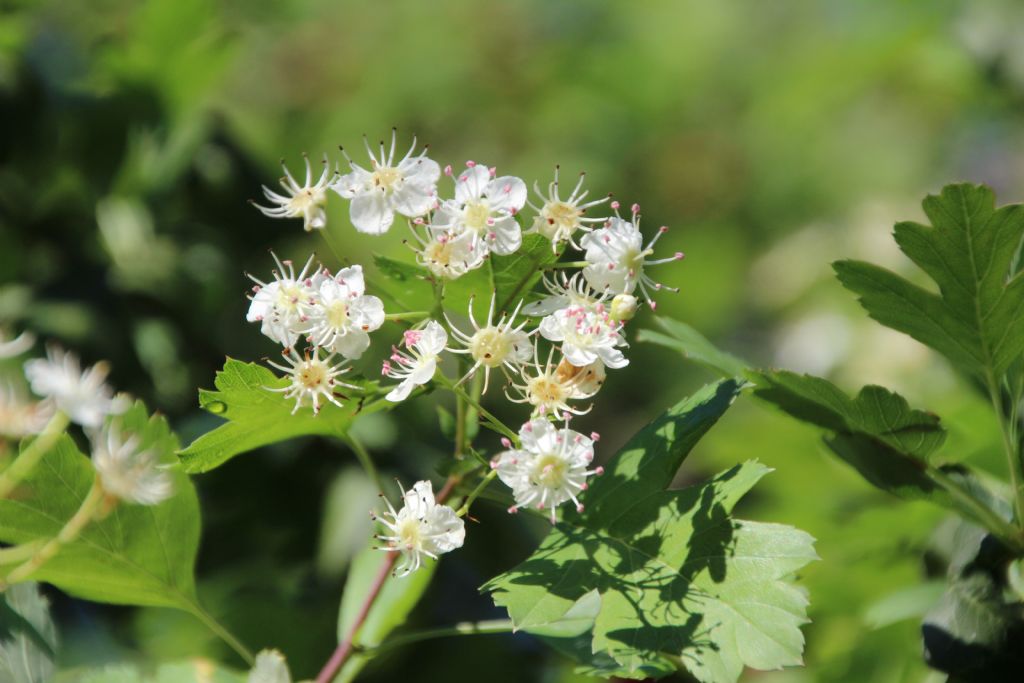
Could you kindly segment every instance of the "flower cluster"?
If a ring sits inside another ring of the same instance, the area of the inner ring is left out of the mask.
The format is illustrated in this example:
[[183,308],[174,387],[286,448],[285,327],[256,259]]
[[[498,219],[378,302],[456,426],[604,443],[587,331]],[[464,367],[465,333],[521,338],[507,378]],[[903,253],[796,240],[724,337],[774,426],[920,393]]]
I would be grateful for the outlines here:
[[[173,487],[169,473],[160,465],[157,454],[141,445],[139,436],[125,429],[118,416],[130,407],[130,399],[125,394],[116,395],[106,381],[109,369],[106,363],[98,363],[84,370],[77,355],[50,344],[46,358],[29,359],[23,363],[24,374],[32,391],[41,400],[28,400],[14,382],[5,381],[0,398],[0,435],[13,438],[41,435],[48,430],[63,429],[68,420],[81,426],[92,445],[92,462],[104,493],[108,499],[144,505],[156,505],[172,495]],[[0,341],[0,357],[13,357],[30,349],[34,340],[23,334],[19,344]]]
[[[312,257],[298,273],[291,262],[278,260],[272,281],[256,281],[247,320],[260,323],[262,333],[284,346],[288,366],[270,363],[291,377],[287,387],[270,387],[295,401],[294,411],[310,403],[316,413],[324,400],[341,405],[336,389],[343,385],[337,377],[369,347],[369,335],[389,317],[415,320],[383,360],[382,375],[396,383],[385,387],[384,401],[402,402],[434,380],[467,401],[470,383],[475,396],[486,397],[496,375],[504,379],[504,397],[531,410],[517,434],[505,427],[504,449],[491,460],[492,475],[509,487],[513,503],[508,510],[543,509],[554,524],[558,507],[569,501],[581,512],[588,478],[603,471],[592,465],[597,433],[587,436],[568,427],[571,417],[587,414],[609,371],[628,366],[625,325],[634,317],[642,300],[655,309],[654,295],[666,287],[651,278],[650,267],[684,258],[682,252],[655,259],[655,245],[668,229],[662,226],[646,242],[640,230],[640,207],[634,203],[625,219],[610,194],[590,200],[582,173],[567,194],[560,187],[559,168],[544,189],[535,181],[532,199],[526,182],[485,163],[467,161],[461,171],[435,162],[415,143],[398,159],[395,132],[389,144],[366,145],[370,164],[360,166],[343,150],[350,173],[329,172],[328,165],[314,185],[307,159],[306,182],[300,187],[287,172],[283,184],[289,196],[267,194],[277,207],[261,209],[268,215],[302,217],[306,228],[324,228],[325,187],[350,202],[350,219],[358,232],[378,235],[387,232],[400,215],[411,232],[415,259],[435,291],[437,305],[428,313],[398,311],[387,317],[380,300],[366,293],[362,268],[356,265],[333,274],[321,266],[314,270]],[[500,300],[497,291],[489,292],[485,316],[471,297],[467,312],[444,309],[444,287],[497,257],[511,256],[523,247],[525,234],[541,235],[560,258],[568,248],[582,253],[579,261],[560,260],[543,276],[544,293],[521,292],[512,300]],[[403,553],[402,576],[419,567],[422,561],[461,546],[465,529],[451,508],[435,500],[429,482],[422,481],[403,493],[403,507],[397,511],[391,506],[378,518],[388,533],[379,536],[386,548]],[[301,355],[294,348],[300,338],[308,345]],[[449,376],[445,368],[463,368]]]

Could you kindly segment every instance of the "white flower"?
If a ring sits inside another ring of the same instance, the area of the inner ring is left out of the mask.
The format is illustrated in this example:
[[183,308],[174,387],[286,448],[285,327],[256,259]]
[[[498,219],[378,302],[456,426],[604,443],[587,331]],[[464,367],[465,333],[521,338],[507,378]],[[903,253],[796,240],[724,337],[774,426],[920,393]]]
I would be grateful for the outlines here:
[[0,436],[11,439],[18,439],[40,433],[53,415],[55,408],[54,403],[50,400],[37,402],[28,400],[18,388],[10,382],[0,382]]
[[400,379],[401,383],[387,394],[385,398],[390,401],[397,402],[404,400],[415,387],[429,382],[435,374],[439,355],[446,347],[448,336],[442,325],[431,319],[422,329],[405,331],[403,342],[408,352],[402,352],[395,346],[389,361],[384,361],[382,374],[394,379]]
[[263,650],[257,654],[253,667],[249,673],[246,683],[292,683],[292,679],[284,657],[281,653],[275,650]]
[[382,234],[388,230],[394,221],[395,213],[411,218],[423,215],[436,205],[436,185],[440,175],[440,169],[437,163],[426,156],[427,148],[417,155],[413,154],[416,147],[415,137],[409,150],[399,162],[395,165],[396,133],[393,129],[390,150],[386,152],[384,142],[380,143],[379,158],[371,149],[367,141],[366,146],[371,162],[369,170],[357,165],[345,154],[352,172],[341,177],[331,186],[341,197],[351,200],[350,213],[352,223],[358,231],[371,234]]
[[471,235],[454,236],[448,233],[441,233],[424,238],[413,232],[421,246],[415,250],[417,262],[428,270],[436,277],[453,280],[483,265],[488,252],[483,248],[479,248]]
[[549,184],[547,193],[543,193],[536,182],[534,185],[535,192],[544,200],[540,208],[528,202],[531,208],[538,213],[530,230],[551,240],[553,250],[556,251],[561,242],[568,241],[573,247],[580,248],[573,240],[574,233],[578,230],[588,232],[592,229],[587,223],[603,223],[608,219],[604,217],[589,217],[585,215],[588,209],[608,201],[610,195],[589,202],[585,202],[588,191],[580,191],[585,178],[585,173],[581,173],[578,182],[567,199],[559,198],[559,167],[556,166],[554,181]]
[[150,450],[140,450],[139,438],[135,435],[130,435],[126,438],[119,427],[113,424],[95,439],[92,457],[93,464],[100,478],[100,484],[107,494],[123,501],[143,505],[155,505],[170,497],[173,492],[173,483],[169,473],[160,465],[157,454]]
[[316,282],[307,276],[314,258],[312,254],[297,277],[291,260],[282,261],[272,252],[277,268],[272,272],[274,280],[266,284],[252,275],[248,275],[256,284],[250,297],[251,303],[246,316],[247,322],[261,322],[261,333],[286,347],[292,347],[300,336],[307,328],[307,321],[316,300]]
[[467,170],[456,178],[455,199],[443,201],[434,214],[429,227],[433,235],[448,234],[455,236],[470,235],[475,248],[481,250],[486,254],[491,252],[501,255],[508,255],[518,250],[522,242],[522,232],[515,216],[525,204],[527,192],[525,183],[521,179],[511,176],[495,177],[495,170],[474,162],[467,162]]
[[542,299],[525,305],[523,309],[524,314],[532,316],[547,316],[561,309],[569,307],[581,307],[591,310],[608,299],[608,294],[604,292],[598,293],[593,290],[578,271],[570,278],[562,271],[550,278],[544,275],[543,284],[550,294]]
[[312,347],[301,356],[293,349],[288,349],[284,356],[288,367],[268,360],[268,364],[285,373],[290,379],[290,385],[280,388],[266,387],[271,391],[283,393],[287,399],[295,399],[295,405],[292,411],[293,416],[307,402],[312,405],[314,414],[318,414],[321,408],[321,399],[325,399],[339,407],[343,407],[334,394],[334,389],[339,386],[357,390],[357,386],[345,383],[336,378],[351,369],[343,366],[345,362],[331,364],[335,354],[331,353],[324,358],[320,358],[320,347]]
[[5,339],[5,335],[0,331],[0,359],[15,357],[29,350],[35,342],[35,337],[31,334],[27,332],[23,332],[15,338],[9,340]]
[[607,291],[613,294],[631,294],[639,286],[642,296],[654,310],[655,304],[651,299],[651,290],[667,289],[678,292],[675,288],[667,288],[651,279],[644,271],[645,267],[680,260],[685,256],[679,251],[671,257],[652,260],[645,259],[653,253],[654,244],[669,228],[662,226],[646,246],[642,245],[643,237],[638,227],[639,219],[638,206],[633,206],[633,223],[617,217],[611,219],[606,226],[589,233],[582,238],[581,244],[585,251],[585,259],[588,264],[582,272],[592,287],[600,291]]
[[100,362],[83,372],[78,358],[74,353],[64,351],[55,345],[47,347],[47,359],[31,359],[24,364],[24,371],[34,393],[43,397],[52,398],[58,409],[66,413],[71,420],[84,427],[95,429],[101,427],[106,416],[123,410],[121,403],[114,398],[112,389],[104,382],[110,370],[106,362]]
[[603,474],[603,468],[588,469],[594,457],[594,444],[596,433],[589,438],[567,427],[558,429],[546,419],[534,419],[524,424],[519,433],[522,448],[503,451],[491,462],[500,479],[511,488],[516,504],[508,510],[513,513],[520,508],[530,506],[540,509],[550,508],[551,522],[556,523],[555,507],[570,499],[582,513],[583,506],[576,496],[587,487],[587,476]]
[[544,318],[539,325],[539,332],[545,338],[554,342],[561,342],[561,349],[566,360],[572,364],[580,367],[589,365],[600,359],[605,366],[613,369],[624,367],[630,362],[617,347],[625,346],[626,342],[621,334],[622,323],[612,319],[601,303],[593,310],[581,306],[571,306],[560,310]]
[[312,344],[340,354],[349,359],[358,359],[369,346],[370,342],[368,333],[379,328],[385,320],[383,304],[378,297],[366,294],[362,266],[356,265],[340,270],[333,278],[327,270],[322,272],[322,277],[314,303],[309,310],[304,328]]
[[312,183],[312,170],[308,156],[304,155],[305,165],[305,182],[301,185],[297,182],[282,160],[282,165],[285,175],[279,181],[287,194],[281,195],[263,186],[264,197],[277,206],[266,207],[250,202],[266,216],[277,218],[285,217],[290,218],[302,217],[304,221],[304,228],[307,232],[326,227],[326,215],[324,207],[327,199],[326,191],[330,184],[333,175],[329,167],[326,155],[323,160],[324,170],[316,184]]
[[[537,358],[535,345],[535,355],[532,363],[523,365],[520,369],[521,384],[510,379],[509,388],[517,393],[519,397],[511,396],[506,388],[506,396],[512,401],[518,403],[528,403],[534,407],[534,414],[541,416],[554,415],[558,416],[567,413],[579,415],[589,412],[590,408],[582,409],[573,408],[567,402],[571,400],[589,398],[595,394],[600,385],[590,381],[588,374],[563,370],[563,362],[552,365],[553,347],[549,352],[546,363],[541,365]],[[571,364],[565,363],[566,367],[576,369]]]
[[419,481],[409,491],[403,491],[403,506],[397,513],[390,502],[385,499],[388,511],[379,516],[373,515],[390,533],[375,536],[388,545],[381,549],[399,551],[403,556],[403,563],[395,570],[395,576],[404,577],[422,566],[425,556],[436,560],[440,554],[446,553],[463,546],[465,534],[464,522],[450,507],[436,503],[430,481]]
[[444,313],[454,338],[466,347],[461,349],[449,348],[450,352],[470,355],[474,363],[460,382],[464,381],[473,375],[480,367],[484,368],[485,376],[483,392],[487,390],[491,369],[499,367],[505,367],[514,371],[521,364],[529,360],[533,354],[533,345],[529,338],[529,334],[523,331],[527,323],[526,319],[517,326],[513,327],[515,319],[522,304],[521,300],[511,315],[507,317],[504,311],[498,321],[494,323],[494,317],[496,302],[496,292],[492,296],[485,326],[479,326],[473,314],[473,297],[469,300],[468,315],[474,331],[471,335],[461,332]]
[[556,369],[560,380],[573,390],[572,399],[588,398],[596,394],[603,385],[606,378],[606,371],[603,362],[599,359],[588,365],[582,366],[574,365],[564,358],[559,363]]

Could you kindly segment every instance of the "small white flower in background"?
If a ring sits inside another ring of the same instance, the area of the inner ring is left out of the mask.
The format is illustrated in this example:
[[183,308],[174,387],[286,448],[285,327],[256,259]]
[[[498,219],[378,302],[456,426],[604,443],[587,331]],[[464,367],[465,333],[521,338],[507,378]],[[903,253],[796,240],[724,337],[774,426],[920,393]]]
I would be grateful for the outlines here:
[[570,414],[581,415],[590,411],[590,405],[585,409],[572,408],[567,401],[588,398],[595,394],[600,385],[594,386],[592,382],[587,382],[585,374],[576,372],[568,373],[562,370],[562,363],[552,364],[554,349],[550,349],[545,365],[540,364],[536,354],[536,345],[533,363],[525,364],[519,369],[521,384],[510,379],[509,386],[519,397],[511,396],[506,388],[506,396],[515,403],[527,403],[533,406],[535,414],[541,416]]
[[53,401],[47,400],[38,402],[29,400],[20,389],[11,383],[5,381],[0,383],[0,436],[11,439],[18,439],[40,433],[53,415],[55,408]]
[[358,231],[371,234],[383,234],[392,226],[396,213],[412,218],[424,215],[434,207],[437,201],[436,185],[440,175],[440,169],[437,163],[426,156],[427,148],[415,156],[416,138],[401,160],[395,163],[396,147],[396,131],[393,129],[390,150],[386,150],[383,140],[380,144],[379,156],[375,155],[367,141],[366,146],[371,162],[369,171],[355,163],[345,154],[352,171],[341,177],[332,185],[332,189],[345,199],[351,200],[350,215],[353,224]]
[[327,270],[322,272],[322,279],[317,290],[314,303],[309,308],[305,329],[311,343],[337,353],[349,359],[358,359],[369,346],[370,342],[368,333],[379,328],[385,320],[383,304],[378,297],[364,294],[365,286],[362,266],[356,265],[342,270],[332,277]]
[[561,309],[569,307],[580,307],[590,310],[607,300],[608,294],[604,292],[599,293],[594,291],[581,273],[577,272],[571,278],[563,272],[559,272],[551,278],[544,276],[543,284],[550,294],[542,299],[525,305],[522,310],[524,314],[532,316],[547,316]]
[[326,215],[324,207],[327,200],[327,190],[334,175],[329,167],[326,155],[323,160],[323,171],[316,183],[312,182],[312,169],[308,156],[304,155],[305,165],[305,182],[300,185],[292,175],[282,160],[282,165],[285,175],[279,181],[287,194],[279,194],[263,186],[264,195],[275,206],[266,207],[250,202],[266,216],[277,218],[303,218],[305,231],[326,227]]
[[312,254],[300,272],[296,276],[293,262],[289,260],[282,261],[272,252],[277,268],[272,272],[274,279],[268,283],[248,275],[256,284],[250,297],[251,303],[246,316],[247,322],[261,322],[261,333],[286,347],[293,346],[301,333],[307,329],[308,318],[316,301],[316,288],[322,275],[316,272],[316,280],[308,276],[314,259]]
[[13,339],[8,340],[2,332],[0,332],[0,359],[7,358],[12,358],[22,354],[31,349],[35,341],[35,337],[31,334],[27,332],[23,332]]
[[47,349],[47,359],[33,359],[25,362],[24,371],[34,393],[39,396],[53,399],[59,410],[67,414],[72,421],[86,428],[97,429],[101,427],[106,416],[124,410],[127,406],[115,399],[112,389],[104,382],[110,370],[108,364],[101,361],[83,372],[78,356],[51,344]]
[[390,360],[384,361],[382,374],[391,378],[401,380],[400,384],[388,393],[385,398],[390,401],[397,402],[406,399],[414,387],[428,383],[435,375],[439,354],[446,348],[448,336],[442,325],[431,319],[422,329],[409,330],[404,333],[403,344],[408,351],[403,352],[394,346]]
[[543,319],[539,326],[539,333],[549,341],[560,342],[562,352],[568,362],[577,366],[587,366],[599,360],[606,366],[615,369],[624,367],[630,363],[618,347],[625,346],[626,342],[621,333],[622,323],[612,320],[603,304],[598,304],[595,310],[580,306],[572,306],[559,310]]
[[414,233],[420,244],[419,249],[415,248],[417,262],[431,272],[434,276],[448,280],[454,280],[483,265],[487,256],[487,250],[479,248],[471,235],[454,236],[447,233],[441,233],[424,238]]
[[449,234],[455,236],[470,235],[474,246],[486,254],[492,252],[499,255],[508,255],[518,250],[522,242],[521,228],[515,216],[525,204],[527,193],[526,185],[520,178],[509,176],[495,177],[495,169],[469,161],[466,170],[456,178],[455,199],[443,201],[434,214],[429,227],[433,235]]
[[160,464],[155,452],[141,449],[138,437],[134,435],[125,436],[116,422],[95,437],[92,458],[93,464],[100,478],[100,483],[104,491],[109,495],[123,501],[143,505],[155,505],[170,497],[173,492],[173,483],[169,473]]
[[431,482],[419,481],[409,491],[403,491],[403,506],[397,513],[389,501],[385,500],[388,510],[379,516],[373,515],[390,533],[375,536],[388,545],[381,549],[398,551],[403,555],[402,563],[394,571],[395,576],[404,577],[420,568],[426,556],[436,560],[439,555],[463,546],[465,534],[464,523],[449,506],[436,503]]
[[284,657],[281,653],[275,650],[263,650],[256,655],[255,661],[247,679],[247,683],[292,683],[292,679]]
[[358,390],[357,386],[341,382],[337,377],[351,369],[343,366],[345,362],[332,363],[335,354],[331,353],[324,358],[320,357],[321,351],[320,347],[313,347],[300,356],[294,349],[288,349],[284,355],[287,366],[268,360],[268,364],[286,374],[291,382],[288,386],[280,388],[266,387],[271,391],[283,393],[287,399],[295,399],[295,405],[292,411],[293,416],[303,405],[311,404],[315,415],[321,410],[321,399],[325,399],[339,407],[343,407],[334,394],[335,387],[342,387]]
[[559,167],[556,165],[554,181],[549,183],[546,195],[535,181],[534,188],[543,201],[540,208],[527,201],[531,208],[538,213],[530,230],[551,240],[553,250],[557,251],[559,244],[567,241],[576,248],[580,248],[573,239],[573,235],[580,230],[588,233],[592,228],[587,224],[594,223],[604,223],[608,218],[586,216],[588,209],[608,201],[611,196],[606,196],[589,202],[585,202],[588,191],[581,191],[586,173],[581,173],[578,181],[568,198],[562,200],[559,195]]
[[492,460],[492,467],[497,470],[499,479],[511,488],[516,504],[508,510],[513,513],[522,507],[549,508],[552,523],[556,523],[555,508],[562,503],[571,500],[582,513],[583,507],[577,496],[586,489],[588,476],[603,473],[603,468],[588,469],[594,457],[594,441],[597,435],[587,436],[568,428],[568,419],[564,428],[559,429],[546,419],[534,419],[524,424],[519,432],[521,448],[506,450]]
[[513,325],[523,302],[522,299],[509,317],[503,311],[500,319],[495,323],[496,292],[491,298],[485,326],[479,326],[473,314],[473,299],[471,298],[468,309],[469,318],[473,328],[473,334],[467,334],[455,327],[445,313],[446,319],[456,340],[466,347],[461,349],[449,348],[452,353],[469,354],[474,362],[460,383],[472,376],[481,367],[485,368],[484,393],[489,385],[490,371],[494,368],[503,367],[516,371],[519,365],[529,360],[533,355],[533,346],[528,333],[522,330],[529,321],[525,320],[517,326]]
[[631,294],[639,287],[641,294],[653,310],[656,306],[651,297],[651,292],[663,289],[679,291],[675,288],[668,288],[650,278],[645,272],[646,267],[679,260],[685,256],[679,251],[669,258],[648,260],[657,241],[669,228],[662,226],[651,240],[643,247],[643,237],[638,227],[639,219],[639,206],[633,205],[633,222],[616,217],[610,219],[606,226],[590,232],[582,238],[581,245],[585,250],[585,259],[588,264],[582,272],[592,287],[600,291],[607,291],[612,294]]

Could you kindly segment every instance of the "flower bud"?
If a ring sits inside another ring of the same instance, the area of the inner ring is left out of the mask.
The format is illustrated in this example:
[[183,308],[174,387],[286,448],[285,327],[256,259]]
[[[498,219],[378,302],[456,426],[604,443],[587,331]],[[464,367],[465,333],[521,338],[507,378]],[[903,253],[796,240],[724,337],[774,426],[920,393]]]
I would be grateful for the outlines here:
[[637,298],[630,294],[619,294],[614,297],[611,302],[610,315],[613,320],[625,322],[633,318],[638,308],[639,303]]

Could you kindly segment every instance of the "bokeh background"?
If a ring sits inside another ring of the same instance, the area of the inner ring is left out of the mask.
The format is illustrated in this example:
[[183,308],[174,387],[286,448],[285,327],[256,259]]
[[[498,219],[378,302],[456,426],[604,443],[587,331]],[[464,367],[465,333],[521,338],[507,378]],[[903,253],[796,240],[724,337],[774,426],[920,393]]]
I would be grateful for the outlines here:
[[[687,260],[658,274],[682,293],[661,298],[660,313],[688,322],[736,354],[758,363],[829,375],[848,390],[876,381],[943,415],[953,435],[942,455],[1002,475],[993,419],[946,365],[918,344],[871,323],[831,276],[830,260],[856,256],[908,271],[888,234],[895,220],[920,217],[919,200],[951,180],[987,181],[1006,203],[1024,196],[1024,6],[1012,0],[816,2],[520,0],[492,4],[471,0],[348,2],[325,0],[61,0],[0,3],[0,324],[30,329],[114,366],[113,382],[168,415],[186,443],[218,422],[197,410],[196,386],[209,386],[225,355],[257,361],[274,347],[244,320],[246,272],[269,273],[268,248],[301,259],[314,249],[330,266],[338,263],[325,237],[347,261],[368,263],[373,252],[406,258],[401,225],[382,239],[356,237],[341,201],[331,203],[330,235],[306,235],[297,221],[271,221],[245,203],[279,175],[278,160],[360,147],[362,135],[417,134],[441,163],[477,159],[545,184],[556,162],[569,174],[586,169],[592,190],[642,205],[648,227],[671,225],[668,250],[685,250]],[[823,450],[817,433],[747,400],[734,409],[689,458],[680,481],[695,479],[753,457],[776,468],[740,510],[742,516],[794,524],[816,535],[821,558],[801,578],[812,597],[805,669],[746,676],[767,683],[940,680],[921,663],[917,616],[931,594],[922,557],[943,515],[926,505],[900,503],[876,492]],[[298,677],[312,676],[331,650],[346,562],[362,541],[374,493],[343,446],[310,439],[266,448],[197,478],[206,526],[199,564],[202,597],[250,646],[284,649]],[[64,667],[206,655],[231,662],[232,655],[189,617],[165,611],[112,608],[77,602],[51,592],[58,610]],[[527,636],[477,636],[408,647],[374,663],[365,680],[573,681],[572,665]],[[447,557],[412,622],[424,626],[500,616],[476,590],[485,579],[522,559],[545,530],[482,505],[465,550]],[[710,378],[668,349],[634,343],[629,369],[613,373],[586,425],[602,425],[608,451],[662,409]],[[408,478],[434,473],[447,450],[429,400],[359,425],[387,474]],[[647,311],[632,329],[654,325]]]

